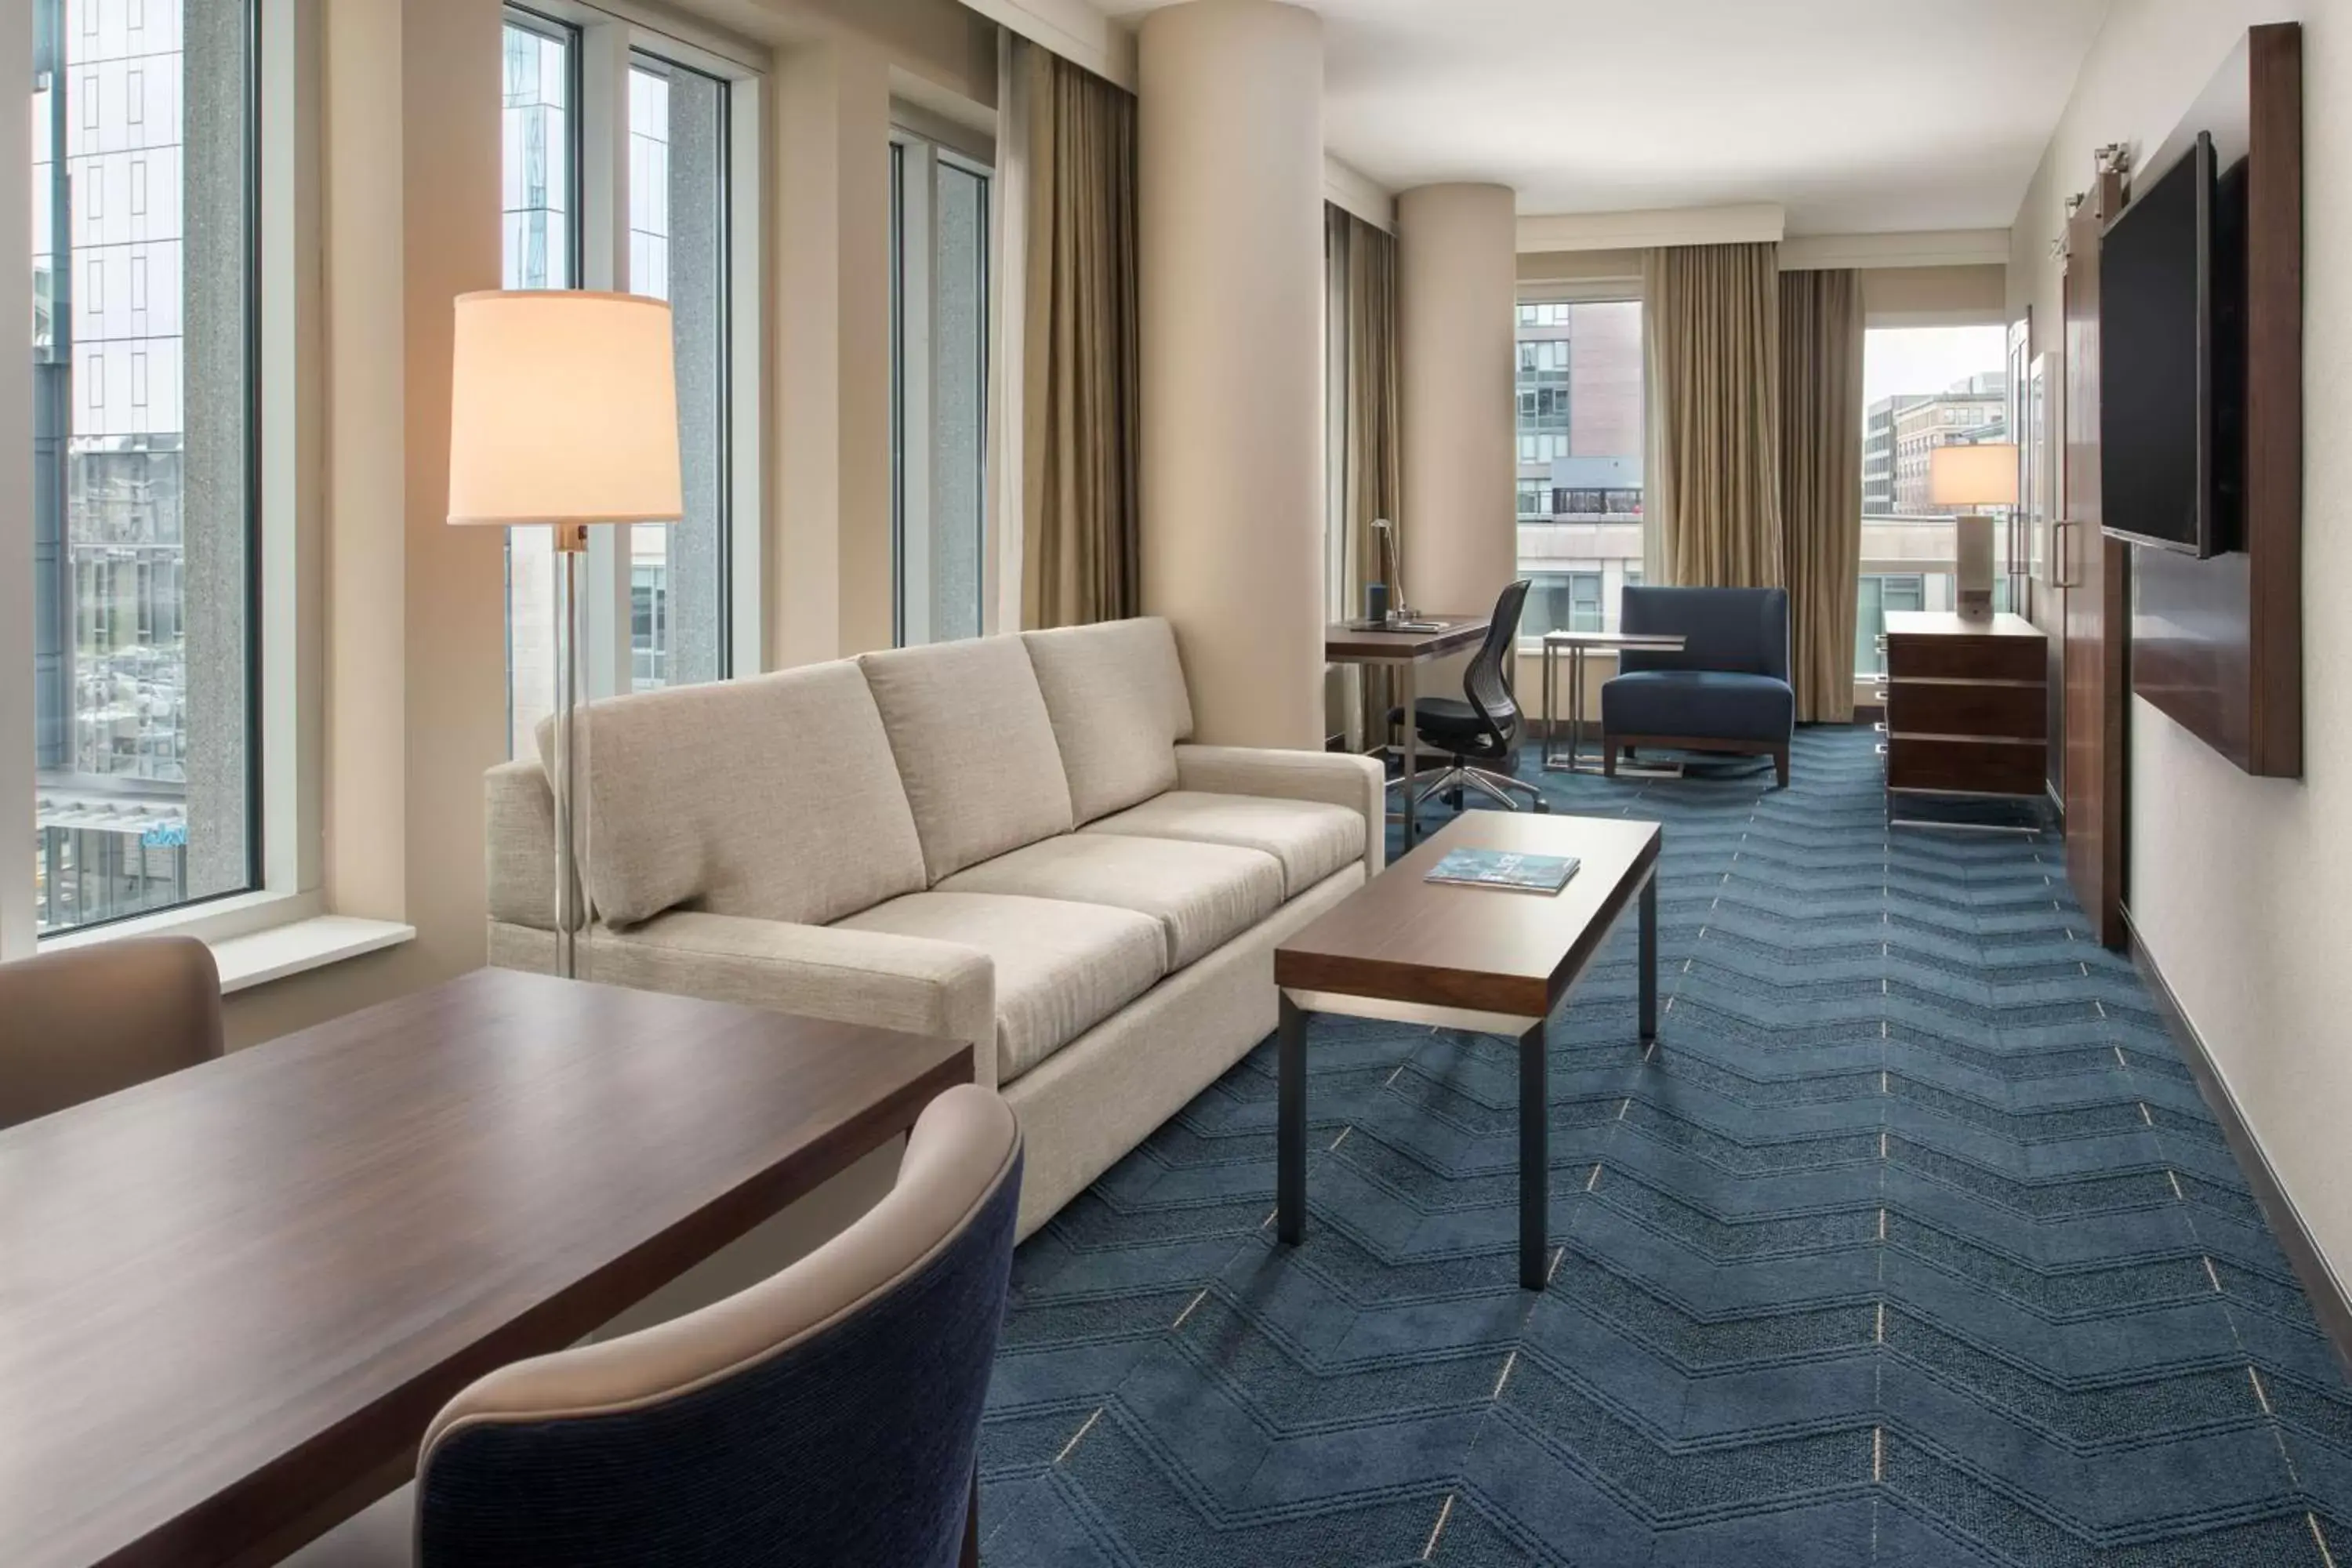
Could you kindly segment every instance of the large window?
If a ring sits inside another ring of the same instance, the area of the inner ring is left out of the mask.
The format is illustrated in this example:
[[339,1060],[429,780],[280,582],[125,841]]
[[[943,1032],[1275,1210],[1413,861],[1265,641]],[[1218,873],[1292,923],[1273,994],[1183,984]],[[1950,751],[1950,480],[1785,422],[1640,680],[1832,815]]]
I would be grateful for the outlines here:
[[[730,82],[648,47],[632,47],[611,94],[588,92],[584,74],[592,52],[583,28],[519,7],[508,8],[503,37],[503,287],[513,289],[610,288],[665,300],[672,305],[685,516],[677,521],[593,529],[583,582],[587,687],[590,696],[722,679],[730,668],[733,368]],[[549,529],[516,528],[508,533],[509,744],[515,755],[534,754],[536,727],[552,710],[556,687],[554,623],[559,564]],[[608,101],[625,118],[626,155],[604,186],[584,180],[583,139],[606,136],[615,128],[590,122]],[[618,260],[599,275],[587,259],[617,256]],[[623,29],[620,21],[596,21],[589,27]]]
[[36,803],[34,929],[50,934],[254,888],[259,861],[254,584],[258,560],[256,494],[255,252],[253,11],[246,0],[33,0],[32,169],[34,756]]
[[[1937,447],[1954,443],[2009,441],[2006,331],[1998,325],[1872,328],[1865,334],[1862,550],[1858,599],[1857,672],[1867,675],[1878,669],[1874,639],[1887,610],[1954,608],[1956,553],[1952,511],[1932,505],[1928,481],[1930,453]],[[2006,608],[2006,574],[1996,572],[1996,607]],[[2005,542],[2006,530],[1996,530],[1996,541]]]
[[1517,395],[1518,567],[1533,583],[1522,621],[1523,636],[1556,629],[1600,630],[1615,626],[1622,587],[1641,582],[1643,555],[1643,499],[1645,424],[1641,303],[1632,300],[1525,300],[1517,307]]
[[896,639],[902,647],[979,636],[983,628],[987,338],[991,171],[982,161],[910,131],[894,132],[890,153],[893,406],[892,433],[894,613]]

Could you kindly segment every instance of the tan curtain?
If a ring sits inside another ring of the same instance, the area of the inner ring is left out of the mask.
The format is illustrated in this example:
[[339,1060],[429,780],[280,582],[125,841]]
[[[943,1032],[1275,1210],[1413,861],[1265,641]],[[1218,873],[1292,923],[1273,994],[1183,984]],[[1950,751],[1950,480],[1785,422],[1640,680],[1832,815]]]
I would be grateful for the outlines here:
[[1140,613],[1137,249],[1136,112],[1131,95],[1043,49],[1028,49],[1030,118],[1023,448],[1023,622],[1031,628],[1118,619]]
[[[1397,247],[1393,236],[1335,205],[1327,205],[1327,242],[1342,297],[1327,302],[1332,328],[1344,333],[1344,377],[1339,460],[1349,617],[1363,614],[1365,586],[1377,578],[1380,564],[1371,524],[1378,519],[1398,521],[1402,500],[1401,414]],[[1387,738],[1389,709],[1397,701],[1390,672],[1381,666],[1362,666],[1360,671],[1363,734],[1371,744]]]
[[1644,264],[1645,320],[1657,472],[1650,485],[1659,536],[1659,566],[1670,584],[1704,586],[1781,586],[1783,556],[1779,475],[1777,245],[1766,243],[1663,247],[1649,252]]
[[1861,545],[1861,483],[1864,317],[1858,275],[1850,269],[1788,272],[1780,278],[1780,462],[1786,582],[1790,596],[1793,681],[1799,721],[1851,723],[1853,714],[1857,586]]

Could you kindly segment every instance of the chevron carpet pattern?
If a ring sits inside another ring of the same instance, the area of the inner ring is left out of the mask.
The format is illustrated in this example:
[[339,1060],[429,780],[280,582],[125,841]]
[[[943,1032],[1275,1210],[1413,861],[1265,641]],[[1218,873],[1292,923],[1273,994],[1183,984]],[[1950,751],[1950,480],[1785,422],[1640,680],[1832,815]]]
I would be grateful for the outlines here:
[[2056,840],[1888,829],[1869,737],[1825,730],[1800,735],[1791,791],[1753,775],[1642,783],[1545,774],[1557,810],[1662,821],[1662,1038],[1646,1056],[1636,1040],[1631,918],[1552,1029],[1552,1286],[1538,1297],[1515,1288],[1515,1068],[1504,1041],[1322,1017],[1311,1030],[1310,1229],[1296,1252],[1272,1241],[1276,1085],[1270,1040],[1024,1246],[983,1439],[984,1560],[995,1568],[1300,1564],[1848,1565],[2352,1566],[2352,1394],[2155,1010],[2126,963],[2097,948],[2064,887]]

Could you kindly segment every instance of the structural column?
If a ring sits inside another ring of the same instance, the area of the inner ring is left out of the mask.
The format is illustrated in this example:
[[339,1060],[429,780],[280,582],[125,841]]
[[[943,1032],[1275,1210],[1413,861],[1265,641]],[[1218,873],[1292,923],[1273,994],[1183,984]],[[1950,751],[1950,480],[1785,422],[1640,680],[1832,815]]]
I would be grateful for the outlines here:
[[1401,194],[1398,205],[1402,374],[1402,526],[1406,587],[1415,608],[1445,612],[1487,611],[1517,570],[1515,386],[1516,222],[1514,193],[1496,184],[1458,184],[1418,187]]
[[775,368],[771,429],[775,457],[768,572],[769,664],[780,668],[888,647],[893,641],[890,537],[889,68],[886,56],[860,40],[844,37],[783,50],[779,56],[772,147],[774,186],[772,327]]
[[1316,747],[1325,732],[1323,692],[1322,261],[1321,26],[1312,12],[1267,0],[1199,0],[1150,14],[1139,40],[1139,179],[1143,592],[1147,610],[1175,624],[1192,689],[1198,738],[1217,743]]

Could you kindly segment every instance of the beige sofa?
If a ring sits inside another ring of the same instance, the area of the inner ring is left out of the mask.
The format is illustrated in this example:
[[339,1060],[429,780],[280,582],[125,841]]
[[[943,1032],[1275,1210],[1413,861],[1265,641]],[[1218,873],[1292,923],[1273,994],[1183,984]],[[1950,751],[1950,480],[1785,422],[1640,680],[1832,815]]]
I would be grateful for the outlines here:
[[[1274,1028],[1271,949],[1378,871],[1385,846],[1382,774],[1364,757],[1193,745],[1191,705],[1171,627],[1143,619],[906,649],[751,679],[609,700],[583,714],[582,816],[592,925],[580,935],[579,971],[586,978],[971,1040],[981,1083],[996,1085],[1022,1119],[1028,1152],[1019,1230],[1026,1237]],[[553,810],[545,768],[524,761],[488,773],[489,945],[493,963],[545,972],[554,964]]]

